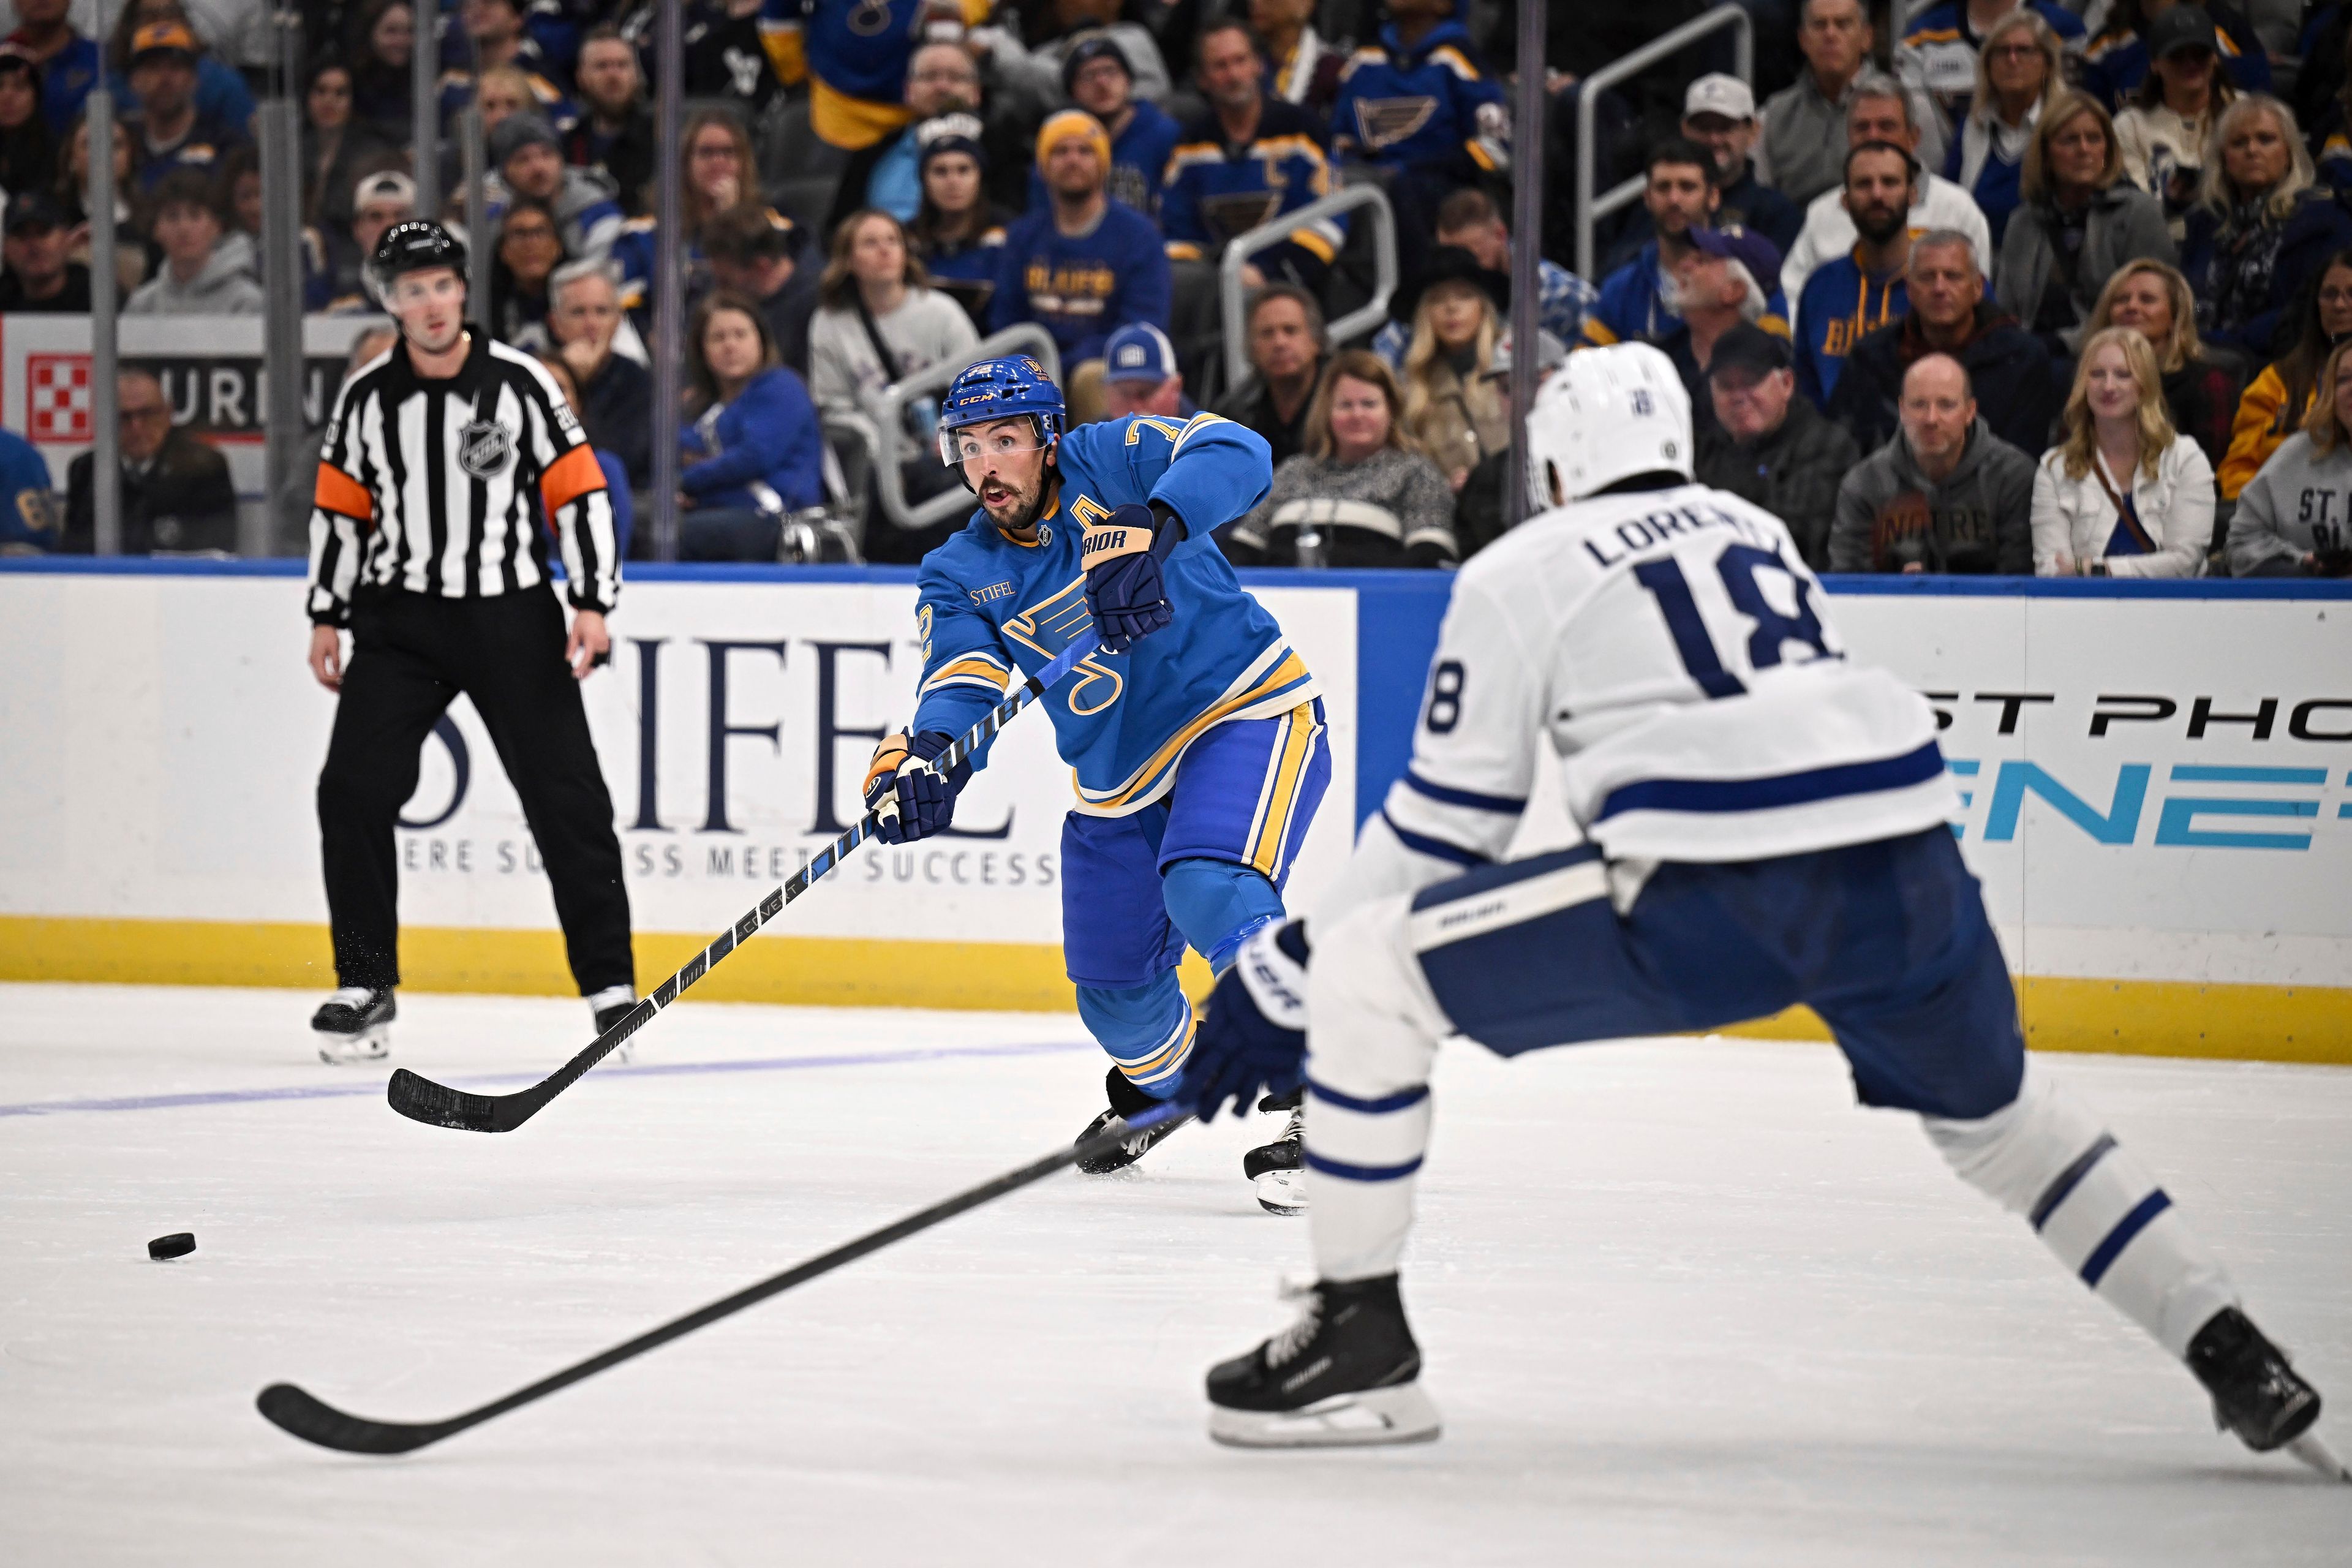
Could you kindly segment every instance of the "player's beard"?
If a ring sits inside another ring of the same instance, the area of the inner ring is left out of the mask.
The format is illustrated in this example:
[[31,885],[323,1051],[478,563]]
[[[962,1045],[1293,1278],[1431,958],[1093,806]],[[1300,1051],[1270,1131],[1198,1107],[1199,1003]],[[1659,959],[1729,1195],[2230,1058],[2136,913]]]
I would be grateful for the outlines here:
[[1033,491],[1015,495],[1010,506],[1001,510],[991,507],[983,496],[980,503],[992,524],[1008,535],[1026,534],[1039,520],[1050,495],[1055,470],[1049,466],[1041,468]]

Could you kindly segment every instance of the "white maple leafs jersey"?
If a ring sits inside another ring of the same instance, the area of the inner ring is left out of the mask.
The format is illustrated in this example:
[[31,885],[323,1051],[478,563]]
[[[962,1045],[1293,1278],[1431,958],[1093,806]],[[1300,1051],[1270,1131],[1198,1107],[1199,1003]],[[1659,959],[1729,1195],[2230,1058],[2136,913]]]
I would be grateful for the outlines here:
[[1511,531],[1461,569],[1442,629],[1410,767],[1365,832],[1345,890],[1360,897],[1418,887],[1503,856],[1535,782],[1537,745],[1549,742],[1559,755],[1569,815],[1608,858],[1716,862],[1758,859],[1908,834],[1947,822],[1957,806],[1927,701],[1885,671],[1853,663],[1825,613],[1824,594],[1779,519],[1732,494],[1697,485],[1599,497],[1549,510]]

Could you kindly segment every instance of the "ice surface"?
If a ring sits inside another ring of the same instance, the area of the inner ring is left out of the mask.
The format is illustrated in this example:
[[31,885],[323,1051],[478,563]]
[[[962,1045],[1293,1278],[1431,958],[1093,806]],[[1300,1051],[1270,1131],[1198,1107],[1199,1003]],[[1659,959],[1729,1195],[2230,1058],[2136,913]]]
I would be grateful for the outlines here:
[[[1951,1179],[1907,1118],[1859,1111],[1828,1048],[1710,1040],[1585,1047],[1504,1062],[1449,1049],[1406,1292],[1449,1429],[1436,1446],[1340,1455],[1235,1454],[1205,1441],[1201,1373],[1288,1319],[1272,1289],[1305,1263],[1305,1226],[1257,1212],[1237,1163],[1275,1121],[1182,1131],[1129,1179],[1058,1177],[415,1457],[365,1460],[310,1449],[263,1423],[251,1398],[282,1378],[364,1415],[413,1420],[453,1414],[1055,1146],[1097,1109],[1102,1062],[1071,1017],[681,1006],[641,1036],[640,1068],[598,1070],[520,1131],[491,1138],[409,1124],[380,1100],[390,1065],[454,1079],[538,1076],[587,1038],[579,1003],[405,996],[384,1068],[329,1069],[309,1059],[308,996],[289,993],[0,986],[0,1561],[13,1564],[331,1563],[2343,1563],[2352,1557],[2352,1492],[2217,1436],[2193,1382],[2056,1267],[2021,1225]],[[2100,1109],[2235,1268],[2256,1315],[2331,1395],[2352,1401],[2352,1071],[2077,1057],[2049,1064]],[[193,1258],[150,1263],[147,1237],[192,1228]]]

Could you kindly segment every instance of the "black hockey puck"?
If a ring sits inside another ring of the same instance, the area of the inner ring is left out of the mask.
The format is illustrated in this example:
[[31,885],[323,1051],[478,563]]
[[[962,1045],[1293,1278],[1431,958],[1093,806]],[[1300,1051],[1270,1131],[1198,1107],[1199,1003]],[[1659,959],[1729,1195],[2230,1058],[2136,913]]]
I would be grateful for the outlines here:
[[195,1240],[192,1232],[179,1232],[160,1237],[150,1240],[147,1250],[152,1260],[166,1260],[184,1257],[195,1250]]

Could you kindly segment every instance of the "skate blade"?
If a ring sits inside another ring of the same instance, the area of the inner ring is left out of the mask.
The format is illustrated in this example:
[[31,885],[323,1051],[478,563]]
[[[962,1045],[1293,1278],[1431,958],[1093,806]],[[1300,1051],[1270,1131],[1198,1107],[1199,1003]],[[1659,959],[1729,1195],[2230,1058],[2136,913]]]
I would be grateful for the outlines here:
[[1285,1217],[1302,1215],[1307,1211],[1308,1200],[1302,1172],[1285,1170],[1264,1172],[1255,1179],[1254,1187],[1258,1201],[1266,1212]]
[[1212,1407],[1208,1435],[1224,1446],[1256,1448],[1328,1447],[1391,1445],[1436,1440],[1443,1427],[1438,1410],[1416,1383],[1339,1395],[1291,1412],[1269,1413]]
[[330,1034],[324,1031],[314,1031],[320,1060],[329,1065],[351,1065],[383,1059],[388,1055],[388,1028],[381,1026],[350,1037]]
[[2332,1480],[2352,1484],[2352,1470],[2326,1447],[2315,1432],[2308,1431],[2284,1445],[2289,1452],[2323,1476]]

